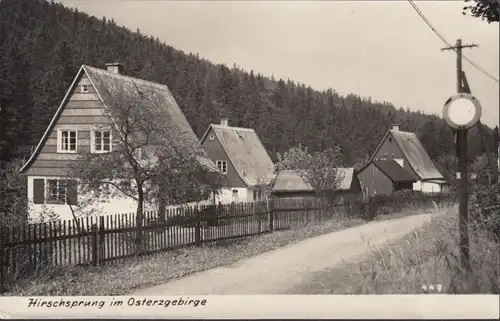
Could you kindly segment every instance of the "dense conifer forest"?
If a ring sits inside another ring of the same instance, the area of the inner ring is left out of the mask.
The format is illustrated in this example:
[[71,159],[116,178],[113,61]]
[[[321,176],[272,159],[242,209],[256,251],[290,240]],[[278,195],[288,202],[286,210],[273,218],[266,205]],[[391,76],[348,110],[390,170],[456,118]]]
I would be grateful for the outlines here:
[[[272,158],[296,144],[306,145],[311,151],[340,146],[346,164],[357,164],[371,154],[387,130],[394,123],[400,124],[402,130],[416,131],[434,161],[446,155],[454,155],[454,135],[439,117],[408,110],[387,102],[378,102],[353,94],[341,96],[332,89],[320,92],[296,80],[271,78],[253,71],[244,71],[237,67],[211,63],[194,54],[187,54],[166,44],[155,38],[144,36],[138,29],[134,32],[119,26],[112,19],[93,17],[58,4],[40,0],[23,1],[1,0],[0,5],[0,145],[2,166],[15,159],[27,157],[42,135],[81,64],[104,68],[106,62],[122,62],[128,75],[168,85],[197,135],[201,136],[211,122],[218,122],[221,117],[228,117],[231,125],[255,128]],[[469,149],[471,161],[484,152],[477,130],[471,130]],[[487,142],[493,147],[493,131],[489,128]]]

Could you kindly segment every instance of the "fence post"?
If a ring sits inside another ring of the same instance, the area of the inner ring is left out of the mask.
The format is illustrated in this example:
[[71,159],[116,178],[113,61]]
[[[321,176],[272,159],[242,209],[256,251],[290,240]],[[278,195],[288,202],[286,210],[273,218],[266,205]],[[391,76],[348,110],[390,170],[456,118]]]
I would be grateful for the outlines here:
[[93,224],[91,229],[92,229],[91,245],[92,247],[92,265],[95,266],[97,265],[98,257],[98,231],[97,224]]
[[105,223],[104,216],[100,216],[99,219],[100,223],[99,224],[99,243],[98,250],[99,256],[99,264],[103,265],[104,264],[105,254]]
[[260,234],[262,231],[262,216],[261,211],[262,207],[260,205],[260,201],[256,201],[258,202],[254,202],[252,206],[253,209],[255,214],[257,214],[258,226],[258,233]]
[[271,234],[274,230],[274,200],[270,200],[272,201],[268,202],[269,206],[269,218],[270,226],[269,226]]
[[201,234],[201,215],[202,211],[199,211],[199,209],[197,205],[195,208],[194,208],[196,221],[195,222],[195,243],[197,246],[201,246],[202,245]]
[[370,221],[374,219],[376,215],[376,201],[375,196],[371,196],[368,200],[368,214],[367,212],[368,220]]

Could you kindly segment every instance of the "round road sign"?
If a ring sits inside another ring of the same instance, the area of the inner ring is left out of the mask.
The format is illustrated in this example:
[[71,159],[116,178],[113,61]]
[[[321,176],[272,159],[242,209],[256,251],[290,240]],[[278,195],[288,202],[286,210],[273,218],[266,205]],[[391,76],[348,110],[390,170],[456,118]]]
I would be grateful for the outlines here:
[[479,120],[481,116],[482,109],[480,103],[477,98],[467,93],[460,93],[460,94],[450,97],[446,102],[443,108],[443,116],[445,120],[449,126],[455,129],[468,129],[475,125]]

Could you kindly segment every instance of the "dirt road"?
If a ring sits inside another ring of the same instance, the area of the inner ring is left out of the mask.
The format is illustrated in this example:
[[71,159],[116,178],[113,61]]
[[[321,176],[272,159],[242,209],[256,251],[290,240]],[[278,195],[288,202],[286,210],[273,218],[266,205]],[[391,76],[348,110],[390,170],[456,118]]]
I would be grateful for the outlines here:
[[415,215],[398,219],[374,222],[316,237],[247,259],[228,266],[216,268],[195,274],[161,285],[136,291],[133,295],[183,295],[187,294],[196,295],[223,294],[287,294],[287,291],[304,282],[313,274],[337,266],[346,262],[353,262],[368,250],[370,246],[380,246],[389,241],[397,240],[427,222],[432,218],[445,213],[445,211],[435,213]]

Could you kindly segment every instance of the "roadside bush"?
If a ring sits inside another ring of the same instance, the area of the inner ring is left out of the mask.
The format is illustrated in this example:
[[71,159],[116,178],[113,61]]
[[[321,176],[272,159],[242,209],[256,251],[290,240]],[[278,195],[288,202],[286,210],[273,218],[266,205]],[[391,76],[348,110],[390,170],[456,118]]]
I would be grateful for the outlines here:
[[470,209],[471,225],[474,229],[478,229],[492,234],[497,240],[500,239],[500,182],[492,185],[480,184],[473,186],[473,191],[471,196]]

